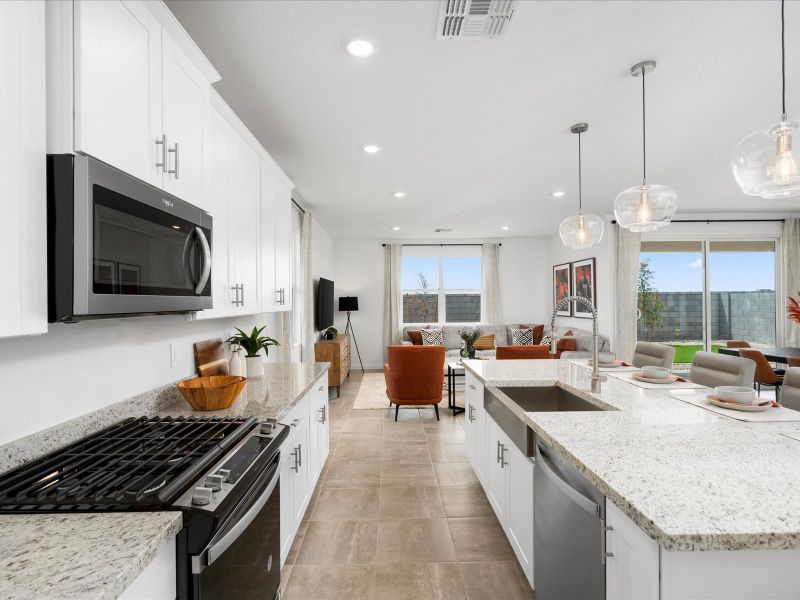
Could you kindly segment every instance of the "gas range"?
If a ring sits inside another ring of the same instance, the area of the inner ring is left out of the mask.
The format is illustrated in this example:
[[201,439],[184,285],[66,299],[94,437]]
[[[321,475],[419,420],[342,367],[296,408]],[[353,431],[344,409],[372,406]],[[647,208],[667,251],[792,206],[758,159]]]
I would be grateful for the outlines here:
[[252,587],[240,589],[237,598],[270,598],[278,592],[280,548],[280,501],[279,497],[280,447],[288,433],[285,427],[273,421],[259,424],[254,418],[147,418],[128,419],[0,476],[0,513],[15,514],[113,511],[182,510],[185,524],[177,539],[178,599],[202,599],[227,598],[232,586],[246,575]]

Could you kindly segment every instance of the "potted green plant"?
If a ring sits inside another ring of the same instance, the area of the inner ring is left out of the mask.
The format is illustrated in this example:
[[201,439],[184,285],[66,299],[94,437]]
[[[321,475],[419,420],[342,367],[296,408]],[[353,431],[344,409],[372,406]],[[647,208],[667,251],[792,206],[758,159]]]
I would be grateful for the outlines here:
[[335,340],[338,334],[338,329],[332,326],[325,329],[323,337],[327,340]]
[[462,358],[475,359],[475,352],[474,343],[482,336],[482,331],[477,328],[472,330],[468,329],[460,329],[458,333],[462,340],[462,347],[461,354]]
[[265,356],[268,356],[269,346],[280,346],[279,342],[272,338],[261,334],[267,326],[263,326],[260,328],[254,327],[251,333],[247,334],[239,328],[236,328],[237,333],[225,341],[230,344],[235,344],[245,350],[245,357],[247,378],[257,379],[262,377],[264,373],[263,366],[263,360],[260,354],[262,348]]

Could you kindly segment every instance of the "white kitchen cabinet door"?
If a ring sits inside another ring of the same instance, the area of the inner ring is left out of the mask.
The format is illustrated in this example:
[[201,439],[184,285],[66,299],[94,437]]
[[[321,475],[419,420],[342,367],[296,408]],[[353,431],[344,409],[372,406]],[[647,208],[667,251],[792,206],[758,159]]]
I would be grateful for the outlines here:
[[486,443],[485,439],[486,431],[483,403],[483,396],[484,386],[473,374],[467,371],[465,375],[465,404],[466,408],[465,421],[467,452],[477,477],[485,485],[486,458],[485,453]]
[[81,0],[74,3],[74,53],[75,149],[86,153],[156,186],[162,186],[162,170],[155,165],[163,154],[156,142],[162,138],[162,95],[161,50],[162,28],[141,2],[112,0],[102,2]]
[[281,447],[280,482],[280,519],[281,566],[282,568],[290,550],[297,530],[297,525],[293,517],[293,510],[294,464],[292,431]]
[[507,520],[507,513],[506,496],[507,492],[506,475],[506,465],[508,452],[504,452],[505,446],[508,442],[506,435],[490,416],[486,412],[486,422],[488,446],[486,450],[490,455],[486,473],[487,481],[485,488],[486,493],[500,523],[505,528]]
[[296,527],[301,522],[313,491],[311,487],[315,481],[311,478],[309,456],[310,447],[309,440],[309,419],[306,412],[293,428],[292,437],[293,442],[289,453],[294,463],[290,467],[293,479],[292,496],[292,517]]
[[281,310],[280,297],[277,284],[276,263],[276,251],[275,236],[276,224],[274,215],[276,200],[279,194],[278,180],[267,158],[261,157],[260,161],[261,183],[261,231],[260,235],[261,243],[261,296],[263,312],[277,312]]
[[529,581],[533,587],[534,558],[533,553],[533,535],[534,463],[509,440],[506,454],[507,508],[507,521],[505,526],[506,534],[521,566]]
[[291,188],[279,179],[276,183],[276,193],[273,206],[275,259],[275,287],[279,294],[280,302],[278,310],[283,311],[291,310],[292,306],[292,245],[291,234],[292,230],[291,217],[292,206],[291,201]]
[[610,501],[606,501],[606,551],[611,554],[606,560],[606,600],[642,600],[659,598],[659,547],[655,540],[650,538]]
[[209,99],[210,84],[166,32],[162,36],[163,130],[166,141],[166,168],[163,175],[163,190],[208,211],[203,185],[204,163],[204,126]]
[[0,96],[0,190],[0,199],[5,227],[0,240],[0,281],[0,337],[43,333],[47,331],[46,187],[45,76],[45,2],[0,2],[0,75],[4,84]]
[[239,134],[234,134],[232,141],[232,163],[229,175],[230,186],[229,207],[230,218],[228,232],[233,259],[231,282],[240,287],[238,294],[239,301],[235,310],[237,314],[253,314],[261,312],[260,301],[261,296],[259,272],[260,260],[260,170],[259,157],[253,148]]
[[213,308],[196,312],[196,318],[203,319],[230,316],[235,312],[231,264],[229,222],[230,173],[232,157],[232,137],[234,133],[227,120],[212,106],[209,111],[206,127],[204,160],[206,209],[212,216],[212,272],[211,279]]
[[310,419],[314,438],[311,442],[314,448],[314,459],[311,466],[311,482],[317,481],[320,475],[329,454],[329,442],[328,387],[321,379],[315,386],[314,390],[311,392],[312,396]]

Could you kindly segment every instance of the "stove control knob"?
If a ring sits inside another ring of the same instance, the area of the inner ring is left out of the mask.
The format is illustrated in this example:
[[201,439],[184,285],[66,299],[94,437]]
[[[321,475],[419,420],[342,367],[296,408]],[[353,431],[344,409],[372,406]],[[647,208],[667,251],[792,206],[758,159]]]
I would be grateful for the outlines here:
[[228,482],[230,478],[230,470],[228,469],[218,469],[215,474],[221,476],[223,482]]
[[261,422],[260,433],[264,435],[272,435],[276,429],[277,421],[268,417],[268,420],[262,423]]
[[192,505],[206,505],[210,503],[212,497],[213,489],[206,487],[199,486],[194,489],[192,497]]
[[218,474],[212,474],[206,476],[205,481],[205,487],[209,488],[213,491],[217,491],[221,489],[223,481],[223,476]]

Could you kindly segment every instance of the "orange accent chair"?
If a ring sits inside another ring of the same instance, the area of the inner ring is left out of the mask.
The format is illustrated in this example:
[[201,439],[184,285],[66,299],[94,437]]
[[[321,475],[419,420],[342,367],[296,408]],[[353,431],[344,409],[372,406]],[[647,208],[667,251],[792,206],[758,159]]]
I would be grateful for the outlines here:
[[800,357],[787,357],[787,362],[789,367],[800,367]]
[[509,345],[505,346],[498,346],[496,349],[496,360],[522,359],[550,359],[554,357],[550,353],[550,345]]
[[390,405],[396,404],[395,421],[397,420],[400,405],[433,405],[439,421],[438,405],[441,400],[444,381],[445,347],[441,346],[388,346],[388,362],[384,364],[384,373]]
[[756,365],[754,377],[754,382],[760,395],[761,384],[775,386],[776,401],[779,401],[780,387],[783,382],[783,376],[775,372],[763,353],[758,350],[742,348],[739,351],[741,357],[750,359],[754,361]]
[[751,348],[751,345],[746,341],[729,340],[726,345],[727,348]]

